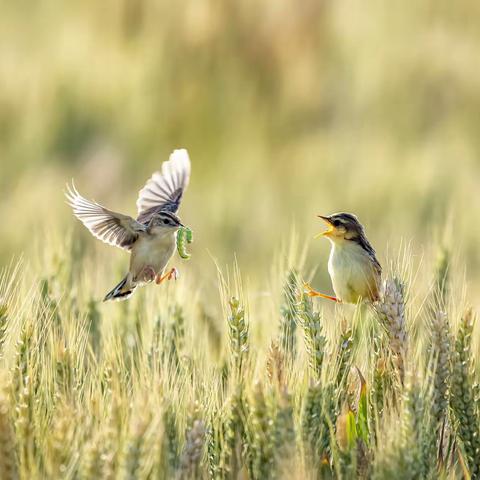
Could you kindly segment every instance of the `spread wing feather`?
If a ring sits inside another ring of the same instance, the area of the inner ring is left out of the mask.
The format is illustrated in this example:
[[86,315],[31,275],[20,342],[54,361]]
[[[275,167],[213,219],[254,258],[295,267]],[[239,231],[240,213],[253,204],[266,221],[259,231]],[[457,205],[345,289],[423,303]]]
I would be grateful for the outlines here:
[[116,246],[130,251],[133,244],[137,239],[140,232],[146,231],[146,227],[129,216],[112,211],[95,202],[89,201],[80,195],[73,184],[67,187],[66,195],[67,201],[73,210],[74,214],[96,238],[110,245]]
[[173,151],[168,160],[162,164],[162,170],[154,173],[139,193],[137,203],[138,215],[137,220],[143,224],[147,224],[150,220],[152,216],[160,211],[168,211],[176,213],[179,207],[183,193],[188,185],[191,169],[189,156],[187,150],[183,149],[179,149]]

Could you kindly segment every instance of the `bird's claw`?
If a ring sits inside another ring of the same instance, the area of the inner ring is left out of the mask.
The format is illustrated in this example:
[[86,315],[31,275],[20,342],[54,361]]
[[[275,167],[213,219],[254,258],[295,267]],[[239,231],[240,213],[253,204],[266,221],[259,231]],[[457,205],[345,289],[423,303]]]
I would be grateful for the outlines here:
[[167,279],[170,280],[173,278],[175,281],[179,278],[179,274],[178,270],[174,267],[172,267],[170,271],[168,273]]
[[305,294],[311,297],[319,297],[327,299],[340,303],[341,301],[335,297],[321,293],[313,289],[308,283],[304,283]]
[[177,280],[179,276],[178,270],[174,267],[172,267],[166,274],[162,275],[156,275],[155,280],[156,284],[158,285],[164,281],[165,279],[169,280],[173,279]]
[[311,297],[317,296],[316,295],[316,293],[309,283],[305,282],[303,286],[304,288],[304,293]]

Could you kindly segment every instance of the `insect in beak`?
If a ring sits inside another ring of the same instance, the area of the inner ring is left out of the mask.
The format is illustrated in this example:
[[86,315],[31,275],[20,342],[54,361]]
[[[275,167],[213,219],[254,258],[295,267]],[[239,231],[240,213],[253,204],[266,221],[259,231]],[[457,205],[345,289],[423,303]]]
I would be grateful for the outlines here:
[[319,238],[323,236],[327,236],[328,237],[334,230],[335,229],[329,218],[329,217],[318,215],[319,219],[320,218],[327,224],[328,228],[326,231],[321,232],[314,237],[315,239]]

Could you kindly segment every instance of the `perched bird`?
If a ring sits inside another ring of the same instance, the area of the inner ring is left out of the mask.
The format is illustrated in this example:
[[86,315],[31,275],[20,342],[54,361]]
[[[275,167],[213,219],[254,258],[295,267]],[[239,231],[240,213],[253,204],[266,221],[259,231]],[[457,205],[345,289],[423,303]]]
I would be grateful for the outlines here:
[[136,220],[129,216],[112,211],[95,202],[89,201],[80,195],[73,184],[67,187],[66,198],[75,215],[95,237],[108,244],[130,251],[130,265],[128,273],[105,297],[104,301],[116,299],[122,300],[130,297],[137,286],[154,281],[159,284],[165,279],[177,278],[177,272],[174,267],[166,274],[165,269],[176,248],[176,233],[183,225],[176,214],[184,192],[188,185],[191,167],[187,149],[178,149],[171,154],[169,160],[163,163],[161,171],[155,172],[139,193],[137,204],[138,215]]
[[314,297],[318,296],[340,302],[349,303],[356,303],[360,300],[373,301],[378,300],[381,287],[381,278],[382,268],[375,255],[375,251],[367,239],[363,227],[355,215],[348,213],[339,213],[328,216],[318,216],[327,223],[329,229],[316,236],[325,236],[331,243],[331,249],[328,264],[328,270],[336,297],[332,297],[315,291],[306,283],[307,294]]

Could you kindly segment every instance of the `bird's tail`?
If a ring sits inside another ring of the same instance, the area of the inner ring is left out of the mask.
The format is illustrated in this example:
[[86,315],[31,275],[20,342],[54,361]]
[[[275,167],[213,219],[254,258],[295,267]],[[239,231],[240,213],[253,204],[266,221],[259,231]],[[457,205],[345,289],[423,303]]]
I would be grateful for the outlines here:
[[128,281],[130,276],[127,274],[118,285],[115,286],[105,297],[103,301],[116,300],[125,300],[129,298],[133,293],[137,285],[132,285],[132,283]]

